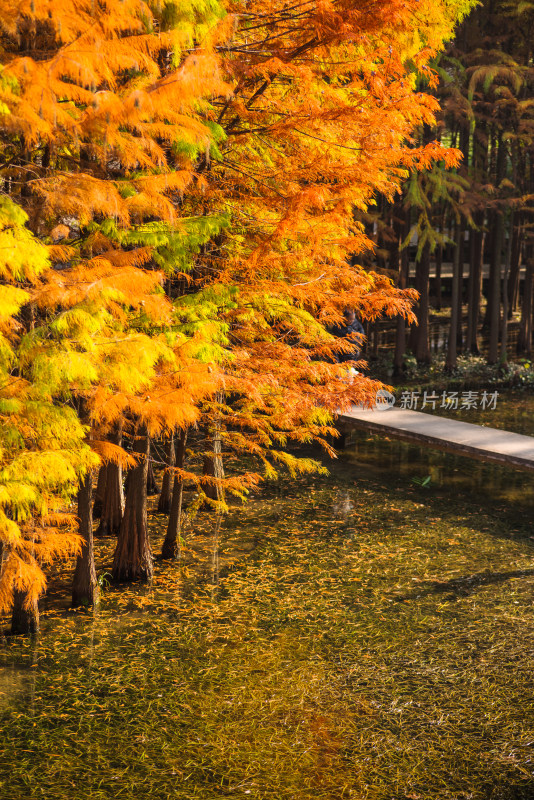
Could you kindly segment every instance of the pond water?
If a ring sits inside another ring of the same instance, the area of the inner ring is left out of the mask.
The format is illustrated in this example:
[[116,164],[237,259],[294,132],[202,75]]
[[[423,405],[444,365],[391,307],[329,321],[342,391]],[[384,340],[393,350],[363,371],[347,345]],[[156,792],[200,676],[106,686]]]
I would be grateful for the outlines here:
[[[146,587],[109,587],[96,611],[66,611],[68,570],[57,573],[45,605],[40,639],[4,639],[0,648],[0,798],[185,800],[246,797],[261,800],[355,799],[384,800],[530,800],[534,795],[534,728],[532,591],[534,586],[533,476],[363,435],[334,462],[327,462],[331,474],[288,478],[265,485],[245,507],[232,509],[215,542],[215,519],[204,513],[187,528],[183,563],[157,566],[154,584]],[[500,418],[522,431],[531,424],[532,399],[503,399]],[[102,575],[109,563],[112,541],[98,542],[98,570]],[[155,552],[163,536],[161,518],[150,517]],[[413,479],[432,478],[424,487]]]
[[[522,509],[531,509],[534,505],[534,473],[523,472],[493,464],[486,464],[464,457],[453,455],[423,446],[403,442],[358,431],[351,431],[346,456],[352,461],[362,464],[378,478],[386,472],[404,476],[414,483],[430,479],[428,487],[434,489],[439,488],[450,492],[453,499],[458,491],[462,491],[473,499],[479,497],[481,501],[514,505],[517,501]],[[476,424],[534,436],[534,398],[528,393],[514,394],[508,391],[499,391],[494,409],[449,410],[426,408],[425,412]]]

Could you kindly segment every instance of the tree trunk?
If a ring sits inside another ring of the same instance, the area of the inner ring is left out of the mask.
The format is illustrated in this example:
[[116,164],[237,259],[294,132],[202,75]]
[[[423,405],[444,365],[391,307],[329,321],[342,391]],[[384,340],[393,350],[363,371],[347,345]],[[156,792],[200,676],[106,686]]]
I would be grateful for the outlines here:
[[[478,334],[483,283],[484,243],[485,236],[484,232],[485,210],[477,210],[472,214],[476,229],[471,231],[470,256],[470,268],[468,292],[468,333],[466,346],[467,351],[479,355]],[[472,141],[473,150],[469,179],[471,183],[487,183],[487,174],[489,139],[486,123],[477,118]]]
[[34,601],[29,608],[25,608],[25,602],[27,598],[27,594],[23,591],[15,590],[11,622],[11,635],[24,635],[35,634],[39,632],[39,613],[37,601]]
[[139,579],[145,581],[151,580],[153,573],[153,563],[151,547],[148,535],[147,512],[147,488],[148,462],[150,450],[150,443],[145,429],[139,429],[132,451],[141,456],[138,465],[129,472],[124,515],[120,527],[117,545],[114,555],[112,569],[112,576],[115,581],[133,581]]
[[478,336],[478,330],[480,315],[480,304],[482,288],[482,275],[484,243],[484,234],[482,230],[484,222],[484,213],[482,212],[475,215],[475,220],[478,230],[472,230],[470,236],[471,240],[470,247],[470,268],[468,290],[468,326],[466,348],[469,352],[479,355]]
[[124,495],[122,473],[122,467],[118,464],[110,463],[105,466],[106,472],[106,486],[103,499],[101,517],[99,526],[97,530],[97,536],[113,536],[118,534],[120,527],[124,510]]
[[106,488],[107,476],[107,467],[104,463],[100,468],[98,473],[97,484],[94,497],[93,516],[94,519],[98,518],[101,516]]
[[73,582],[72,597],[72,607],[86,606],[93,605],[98,595],[96,573],[94,559],[92,502],[92,488],[93,472],[89,471],[79,485],[78,494],[78,509],[79,533],[83,540],[82,551],[77,558]]
[[152,496],[157,495],[159,491],[155,478],[153,467],[153,463],[152,458],[148,457],[147,482],[147,495]]
[[[114,536],[118,534],[124,511],[124,504],[123,473],[121,464],[108,463],[101,469],[105,469],[105,486],[102,501],[102,508],[100,522],[96,535],[99,536]],[[114,431],[110,436],[110,441],[119,446],[122,444],[122,431],[120,427]]]
[[[203,476],[209,478],[224,479],[224,471],[222,457],[222,444],[220,436],[217,431],[214,431],[212,440],[206,439],[206,446],[211,448],[211,453],[205,453],[203,461]],[[207,497],[213,500],[218,501],[223,499],[223,492],[220,486],[212,481],[207,481],[203,483],[203,489]]]
[[446,362],[445,367],[448,372],[452,372],[456,368],[457,362],[457,343],[458,335],[457,331],[459,323],[459,311],[460,305],[459,301],[460,287],[460,262],[463,257],[462,252],[463,240],[462,242],[463,232],[462,225],[458,222],[456,226],[455,248],[454,252],[453,261],[452,293],[451,306],[451,313]]
[[[464,227],[460,218],[457,224],[456,244],[455,248],[458,252],[457,256],[458,274],[457,314],[456,335],[456,354],[462,351],[463,345],[463,334],[462,330],[463,316],[464,286],[465,235]],[[472,164],[473,156],[471,149],[471,140],[470,125],[464,121],[460,125],[460,148],[463,155],[461,171],[467,179]]]
[[520,220],[513,226],[512,237],[512,243],[510,265],[510,271],[508,283],[508,318],[512,319],[514,311],[517,310],[519,290],[521,257],[522,248],[521,233],[521,219],[522,215],[518,215]]
[[498,361],[499,353],[499,345],[501,293],[502,250],[504,227],[504,221],[502,213],[495,212],[494,221],[494,232],[490,262],[490,279],[488,297],[488,315],[490,340],[489,341],[488,363],[494,364]]
[[534,301],[533,295],[534,285],[534,258],[532,254],[532,247],[529,247],[529,256],[526,262],[526,270],[524,284],[524,292],[517,349],[518,354],[530,356],[532,352],[532,321]]
[[420,295],[417,307],[417,312],[418,325],[415,339],[414,354],[419,363],[430,363],[429,330],[429,287],[430,265],[430,244],[426,243],[423,248],[420,261],[417,263],[416,274],[417,289]]
[[463,347],[463,335],[462,331],[463,313],[464,276],[464,246],[465,242],[463,229],[462,229],[460,238],[457,243],[457,247],[459,251],[458,260],[458,286],[457,309],[456,341],[457,353],[461,352]]
[[436,298],[435,302],[437,311],[442,309],[442,276],[443,254],[443,246],[439,244],[436,253],[435,282],[435,288]]
[[393,375],[398,376],[403,375],[404,363],[404,357],[406,349],[406,320],[401,316],[397,317],[395,344]]
[[514,216],[513,209],[510,216],[510,225],[508,241],[506,250],[505,265],[502,290],[503,306],[500,357],[500,361],[503,365],[507,365],[508,357],[507,358],[508,336],[508,323],[509,319],[508,315],[509,295],[509,275],[511,263],[513,246]]
[[[395,344],[394,365],[394,376],[402,375],[404,367],[404,357],[406,349],[406,321],[402,316],[398,316]],[[399,276],[398,280],[399,288],[403,289],[407,288],[409,280],[409,252],[407,246],[400,252],[399,267]],[[409,211],[403,209],[404,217],[404,221],[399,233],[399,238],[404,241],[408,235],[410,228],[410,216]]]
[[[492,250],[490,256],[490,269],[487,312],[484,324],[489,325],[489,333],[490,339],[489,344],[488,361],[491,365],[498,361],[499,353],[499,347],[501,292],[502,252],[504,236],[504,213],[497,208],[491,216],[493,225]],[[507,146],[503,141],[501,133],[497,136],[498,150],[496,160],[496,176],[495,185],[499,187],[506,174]]]
[[[207,430],[205,440],[206,448],[203,459],[203,476],[211,478],[224,479],[224,471],[222,455],[221,423],[216,415],[208,431]],[[203,490],[208,498],[215,501],[220,501],[224,499],[224,494],[221,486],[212,481],[207,481],[203,483]],[[219,392],[216,399],[220,404],[223,400],[223,394]]]
[[163,476],[161,492],[159,498],[157,509],[157,513],[165,514],[169,514],[171,509],[173,484],[173,477],[172,468],[174,467],[176,458],[175,453],[174,436],[171,436],[165,447],[165,454],[166,468]]
[[[169,559],[176,558],[180,553],[180,539],[182,512],[183,486],[183,479],[175,473],[174,477],[171,506],[167,532],[162,547],[161,555],[163,559]],[[175,466],[183,470],[185,460],[185,452],[187,437],[187,428],[179,436],[175,453]]]

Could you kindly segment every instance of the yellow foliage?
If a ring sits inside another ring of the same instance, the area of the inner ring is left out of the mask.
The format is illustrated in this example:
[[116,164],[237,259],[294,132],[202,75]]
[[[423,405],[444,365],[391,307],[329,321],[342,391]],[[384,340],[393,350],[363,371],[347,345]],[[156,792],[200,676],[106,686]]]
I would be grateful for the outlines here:
[[124,469],[132,468],[137,465],[138,459],[133,455],[126,452],[122,447],[105,440],[98,440],[92,439],[91,442],[92,449],[96,452],[103,463],[112,463],[120,465]]
[[[317,469],[315,461],[298,462],[283,450],[288,441],[324,443],[337,408],[371,399],[379,385],[365,377],[348,384],[345,365],[332,363],[344,347],[324,330],[339,321],[344,306],[354,306],[364,320],[384,314],[411,316],[412,292],[396,290],[385,276],[368,274],[352,262],[370,243],[352,216],[354,207],[365,209],[378,191],[391,199],[410,168],[426,168],[436,159],[455,164],[459,155],[436,144],[413,149],[413,129],[433,122],[437,101],[414,89],[417,72],[433,83],[428,61],[471,0],[323,0],[296,8],[269,0],[228,1],[223,9],[207,4],[160,5],[134,0],[0,1],[0,126],[3,138],[16,153],[1,175],[28,213],[0,197],[1,379],[0,539],[7,553],[0,579],[0,603],[9,604],[13,587],[24,587],[33,598],[43,589],[42,563],[75,550],[78,541],[53,525],[85,472],[101,460],[129,463],[125,453],[102,440],[117,422],[143,426],[153,436],[205,422],[220,426],[226,446],[258,457],[273,475],[276,470],[267,457],[291,471]],[[231,491],[245,492],[258,477],[251,472],[226,481]],[[24,323],[14,318],[23,303],[29,306]],[[53,243],[48,248],[29,232]]]

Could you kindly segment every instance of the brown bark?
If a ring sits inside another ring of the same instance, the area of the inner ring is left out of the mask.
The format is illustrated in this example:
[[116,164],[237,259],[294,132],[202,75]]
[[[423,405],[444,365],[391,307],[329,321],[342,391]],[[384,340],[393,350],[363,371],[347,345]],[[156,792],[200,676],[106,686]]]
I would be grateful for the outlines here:
[[[493,231],[490,256],[490,268],[488,298],[488,302],[484,324],[489,328],[489,341],[488,362],[492,364],[497,362],[499,355],[499,339],[500,327],[501,293],[502,253],[504,238],[504,215],[500,209],[496,209],[490,216]],[[495,185],[499,187],[506,174],[507,146],[499,132],[496,142],[497,150],[495,173]]]
[[371,329],[370,333],[368,330],[368,336],[367,341],[370,341],[371,347],[370,357],[374,359],[378,359],[379,341],[379,323],[375,320],[374,322],[370,322],[368,326]]
[[10,630],[12,635],[27,635],[39,633],[39,613],[37,601],[33,602],[29,608],[25,607],[27,595],[24,591],[15,590]]
[[475,222],[479,230],[472,230],[470,234],[470,268],[468,288],[468,323],[466,349],[473,354],[479,354],[478,337],[478,330],[480,315],[480,304],[482,288],[482,275],[484,240],[484,234],[481,229],[484,222],[484,212],[475,215]]
[[521,318],[517,349],[518,354],[531,356],[532,351],[533,329],[533,321],[534,299],[533,295],[534,287],[534,258],[532,254],[532,247],[529,247],[529,256],[526,263],[526,269],[524,285],[524,293],[521,314]]
[[389,256],[389,263],[388,267],[391,272],[395,272],[399,270],[401,253],[400,248],[402,240],[402,234],[404,219],[404,214],[401,205],[401,201],[397,200],[391,207],[391,211],[389,221],[390,229]]
[[[470,238],[470,268],[468,288],[468,328],[466,349],[473,354],[479,354],[478,333],[482,292],[485,235],[484,233],[485,211],[481,208],[474,210],[473,217],[476,229],[471,231]],[[475,183],[487,183],[487,174],[489,139],[485,122],[477,118],[473,135],[473,149],[469,180]]]
[[[161,554],[163,559],[169,559],[176,558],[180,553],[180,538],[182,514],[183,486],[183,479],[175,473],[173,483],[172,498],[168,526],[166,536],[163,543]],[[185,452],[187,437],[187,429],[180,433],[177,442],[175,453],[175,466],[183,470],[185,460]]]
[[510,320],[518,305],[519,288],[520,280],[520,272],[522,248],[522,243],[519,225],[515,225],[513,230],[512,247],[511,253],[510,270],[508,285],[508,314]]
[[463,246],[463,230],[461,224],[458,223],[456,227],[455,246],[453,261],[452,292],[450,325],[449,331],[447,357],[446,357],[445,369],[450,372],[456,368],[457,362],[457,353],[458,329],[460,322],[460,317],[459,310],[461,307],[459,300],[460,290],[460,264],[463,258],[462,250]]
[[112,576],[115,581],[133,581],[139,579],[145,581],[150,580],[153,575],[153,564],[152,553],[148,534],[147,511],[147,480],[150,443],[145,429],[140,429],[137,434],[132,451],[141,457],[138,465],[130,471],[127,485],[125,509],[119,532],[117,544],[114,555],[112,569]]
[[[211,452],[206,451],[203,460],[203,477],[220,479],[224,478],[224,471],[222,459],[222,444],[220,434],[215,430],[211,439],[207,436],[206,441],[207,448],[211,448]],[[218,501],[223,499],[223,492],[220,486],[212,481],[207,481],[203,483],[203,489],[207,497],[213,500]]]
[[489,324],[489,329],[490,337],[489,342],[488,361],[491,365],[498,361],[499,353],[499,331],[500,333],[501,290],[502,251],[504,228],[504,222],[503,215],[497,212],[494,216],[494,225],[492,251],[490,259],[490,278],[488,296],[488,308],[487,317]]
[[500,362],[506,366],[508,359],[507,353],[508,343],[508,325],[509,317],[508,313],[509,307],[509,276],[512,257],[513,243],[514,221],[515,216],[512,209],[510,220],[510,227],[505,260],[505,266],[502,291],[503,305],[500,356]]
[[462,351],[463,345],[463,334],[462,330],[463,314],[464,279],[464,233],[462,229],[462,237],[459,243],[458,279],[457,315],[458,319],[456,330],[457,353]]
[[112,536],[118,534],[124,511],[124,495],[122,473],[122,468],[119,464],[110,463],[105,466],[106,472],[106,482],[102,505],[100,523],[96,533],[97,536]]
[[153,467],[153,463],[152,458],[148,457],[147,480],[147,495],[152,496],[157,495],[159,491],[155,478]]
[[[100,471],[104,470],[105,480],[105,484],[102,499],[102,507],[99,526],[96,533],[97,536],[117,535],[119,531],[124,511],[124,504],[123,473],[121,464],[108,463]],[[120,428],[110,435],[110,442],[119,446],[122,444],[122,431]]]
[[104,463],[100,468],[98,473],[97,484],[94,496],[93,515],[93,519],[99,518],[101,516],[107,480],[107,468]]
[[174,437],[172,435],[165,447],[165,454],[166,468],[163,476],[161,492],[158,500],[157,513],[170,514],[173,490],[173,477],[172,468],[174,467],[176,458],[175,453]]
[[[394,375],[400,375],[403,373],[404,361],[404,357],[406,349],[406,321],[402,316],[398,316],[397,319],[394,360]],[[409,279],[409,252],[407,246],[400,252],[399,267],[399,275],[398,280],[399,288],[403,289],[407,288]],[[404,241],[408,235],[410,228],[410,215],[408,211],[404,209],[404,219],[399,231],[399,238]]]
[[[224,473],[222,449],[221,423],[216,416],[206,433],[205,441],[206,447],[203,459],[203,476],[212,478],[223,479]],[[224,499],[224,494],[222,488],[218,483],[211,481],[203,482],[203,489],[207,497],[215,501],[219,501]],[[222,403],[223,399],[223,395],[219,392],[217,396],[217,401]]]
[[[458,250],[457,259],[458,274],[457,301],[456,346],[456,353],[461,352],[463,345],[463,334],[462,330],[463,314],[464,286],[465,234],[461,219],[458,221],[457,226],[455,251]],[[463,122],[460,125],[460,146],[463,156],[461,170],[467,178],[472,159],[471,148],[471,142],[470,125]]]
[[443,246],[439,245],[436,252],[435,282],[435,291],[436,297],[435,302],[437,311],[442,309],[442,275],[443,253]]
[[394,362],[393,373],[396,377],[402,375],[404,366],[404,357],[406,349],[406,322],[404,318],[399,315],[397,318],[395,343]]
[[92,486],[93,474],[91,470],[80,482],[78,492],[78,509],[79,533],[83,541],[81,554],[77,558],[73,582],[72,595],[72,607],[87,606],[94,604],[98,596],[97,580],[94,559],[92,501]]
[[423,248],[420,259],[417,263],[416,268],[416,288],[419,293],[419,298],[416,311],[418,325],[416,329],[412,330],[411,343],[414,354],[419,363],[430,363],[429,330],[429,288],[430,266],[430,244],[426,243]]

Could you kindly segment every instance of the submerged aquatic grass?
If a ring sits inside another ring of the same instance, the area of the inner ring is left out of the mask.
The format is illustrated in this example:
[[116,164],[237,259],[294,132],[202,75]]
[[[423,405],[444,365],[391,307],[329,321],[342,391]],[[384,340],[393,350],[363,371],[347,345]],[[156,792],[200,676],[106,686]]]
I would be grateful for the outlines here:
[[[1,710],[0,796],[6,800],[43,797],[58,800],[137,798],[154,800],[235,797],[275,800],[364,798],[370,800],[527,800],[534,796],[534,703],[532,689],[534,551],[530,521],[521,506],[492,505],[491,489],[469,498],[439,487],[425,490],[412,484],[408,477],[362,468],[346,455],[327,478],[288,479],[270,488],[225,520],[217,575],[213,568],[211,517],[206,515],[188,540],[183,565],[158,566],[153,587],[108,589],[96,614],[64,612],[52,601],[41,640],[6,640],[1,652],[0,691],[6,692]],[[110,545],[103,545],[99,558],[102,573],[108,564]],[[152,517],[154,541],[161,539],[158,517]]]

